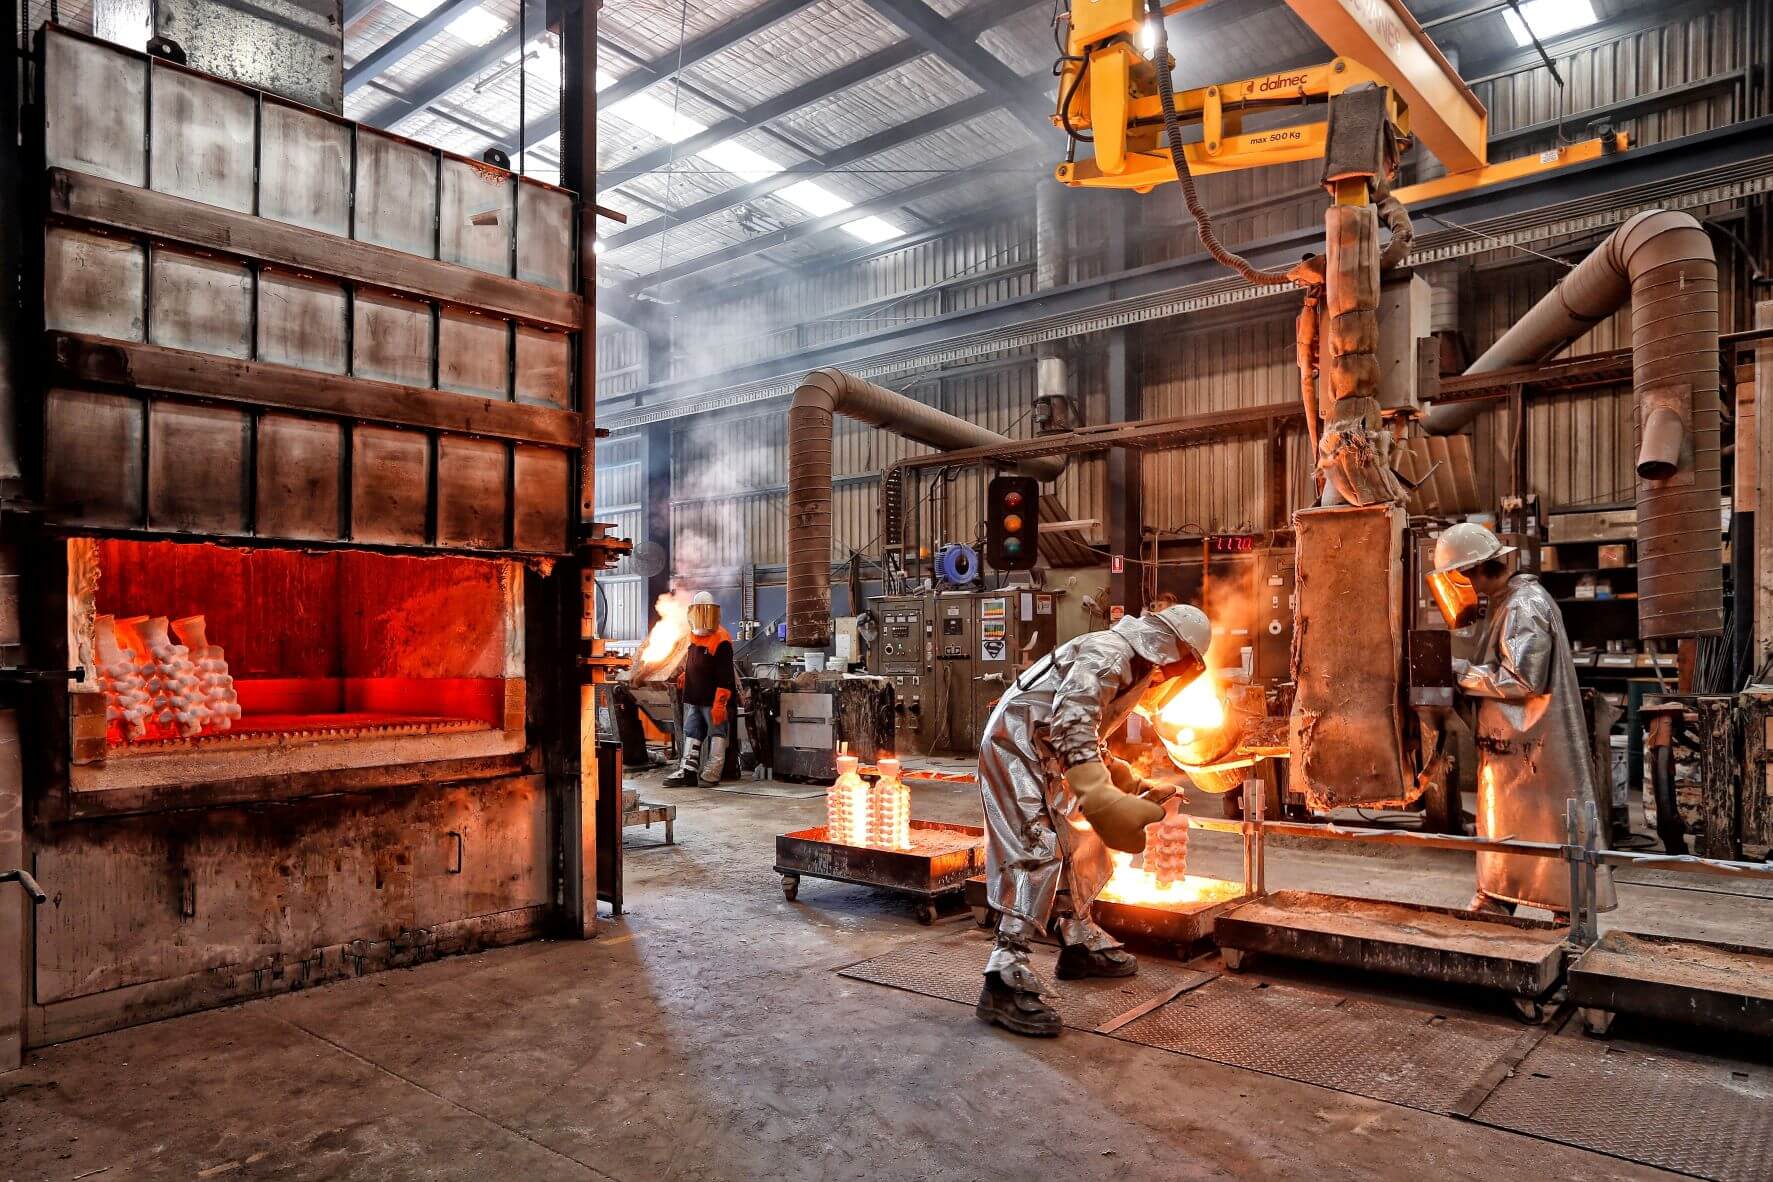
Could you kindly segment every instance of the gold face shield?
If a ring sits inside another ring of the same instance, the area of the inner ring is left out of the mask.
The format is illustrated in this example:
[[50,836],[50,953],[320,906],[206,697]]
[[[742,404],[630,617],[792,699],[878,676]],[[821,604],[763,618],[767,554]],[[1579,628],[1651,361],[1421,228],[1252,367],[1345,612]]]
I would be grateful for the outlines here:
[[720,627],[720,609],[718,603],[692,603],[687,610],[687,623],[692,634],[700,636],[710,635]]
[[1430,573],[1427,577],[1430,592],[1451,629],[1460,629],[1476,621],[1479,609],[1479,597],[1471,581],[1463,571],[1450,570],[1444,572]]

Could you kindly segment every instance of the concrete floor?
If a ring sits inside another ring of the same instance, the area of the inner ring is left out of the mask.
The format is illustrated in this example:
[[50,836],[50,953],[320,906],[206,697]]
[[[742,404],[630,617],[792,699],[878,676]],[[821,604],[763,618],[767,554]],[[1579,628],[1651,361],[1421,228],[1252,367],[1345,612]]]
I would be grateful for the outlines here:
[[[1054,1041],[1028,1041],[979,1025],[966,1007],[840,978],[832,970],[929,936],[902,901],[868,890],[807,879],[797,904],[786,903],[771,868],[775,834],[822,821],[823,800],[658,789],[644,777],[646,797],[680,804],[676,848],[649,846],[645,830],[629,831],[628,911],[595,942],[535,944],[398,971],[50,1048],[0,1080],[0,1179],[249,1178],[797,1179],[1392,1178],[1652,1178],[1658,1171],[1457,1120],[1073,1031]],[[1366,857],[1341,847],[1328,851],[1276,849],[1270,883],[1459,904],[1470,894],[1469,862]],[[1626,888],[1621,891],[1636,928],[1765,940],[1772,904],[1697,891]],[[917,815],[956,822],[978,818],[973,788],[918,788]],[[1196,867],[1230,874],[1236,851],[1200,839]]]

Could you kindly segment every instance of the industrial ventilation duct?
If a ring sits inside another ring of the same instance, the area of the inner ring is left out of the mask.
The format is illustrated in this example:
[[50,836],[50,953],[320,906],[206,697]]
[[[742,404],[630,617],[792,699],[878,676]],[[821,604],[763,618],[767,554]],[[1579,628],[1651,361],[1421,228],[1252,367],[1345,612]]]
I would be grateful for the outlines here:
[[[1718,280],[1714,249],[1702,226],[1686,213],[1658,210],[1641,213],[1619,227],[1465,372],[1479,375],[1543,362],[1630,301],[1631,342],[1638,442],[1637,489],[1639,631],[1647,639],[1721,634],[1723,624],[1720,503],[1720,449]],[[1426,420],[1430,433],[1445,434],[1465,427],[1482,408],[1476,402],[1433,406]]]
[[[1008,437],[837,369],[825,367],[808,373],[793,394],[788,416],[789,487],[788,644],[813,648],[826,646],[831,640],[830,578],[831,518],[834,414],[841,414],[931,446],[948,450],[1008,444]],[[1055,479],[1065,466],[1062,458],[1049,457],[1019,461],[1019,470],[1044,480]]]

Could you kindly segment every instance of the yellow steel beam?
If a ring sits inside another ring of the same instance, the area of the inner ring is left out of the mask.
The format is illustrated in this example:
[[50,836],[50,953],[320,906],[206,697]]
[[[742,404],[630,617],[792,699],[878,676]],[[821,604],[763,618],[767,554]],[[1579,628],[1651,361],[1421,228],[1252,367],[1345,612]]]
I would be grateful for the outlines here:
[[1611,137],[1590,139],[1525,157],[1466,171],[1448,174],[1432,180],[1394,190],[1394,195],[1405,204],[1470,190],[1595,160],[1610,152],[1627,150],[1629,143],[1626,133],[1617,133]]
[[1290,7],[1336,54],[1353,59],[1386,80],[1397,92],[1412,114],[1412,132],[1453,173],[1482,169],[1487,159],[1487,111],[1400,0],[1287,0]]

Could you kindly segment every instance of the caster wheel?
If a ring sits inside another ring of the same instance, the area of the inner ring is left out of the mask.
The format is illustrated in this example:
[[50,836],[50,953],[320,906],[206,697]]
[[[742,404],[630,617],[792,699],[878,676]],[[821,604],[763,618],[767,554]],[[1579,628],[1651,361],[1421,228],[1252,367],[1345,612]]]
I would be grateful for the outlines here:
[[933,925],[938,915],[936,907],[932,904],[927,903],[919,905],[916,913],[919,923],[925,926]]
[[994,911],[988,907],[979,906],[972,908],[973,919],[978,927],[989,930],[996,926],[996,917]]
[[1515,997],[1511,1000],[1517,1015],[1521,1021],[1530,1024],[1539,1024],[1544,1018],[1544,1006],[1538,999]]
[[1586,1033],[1592,1037],[1601,1038],[1607,1037],[1616,1016],[1614,1012],[1587,1007],[1580,1007],[1580,1013]]
[[1231,973],[1239,973],[1244,970],[1246,953],[1242,949],[1222,948],[1221,953],[1225,968]]
[[782,888],[785,899],[790,902],[794,902],[797,898],[800,881],[800,876],[796,874],[784,874],[782,878]]

